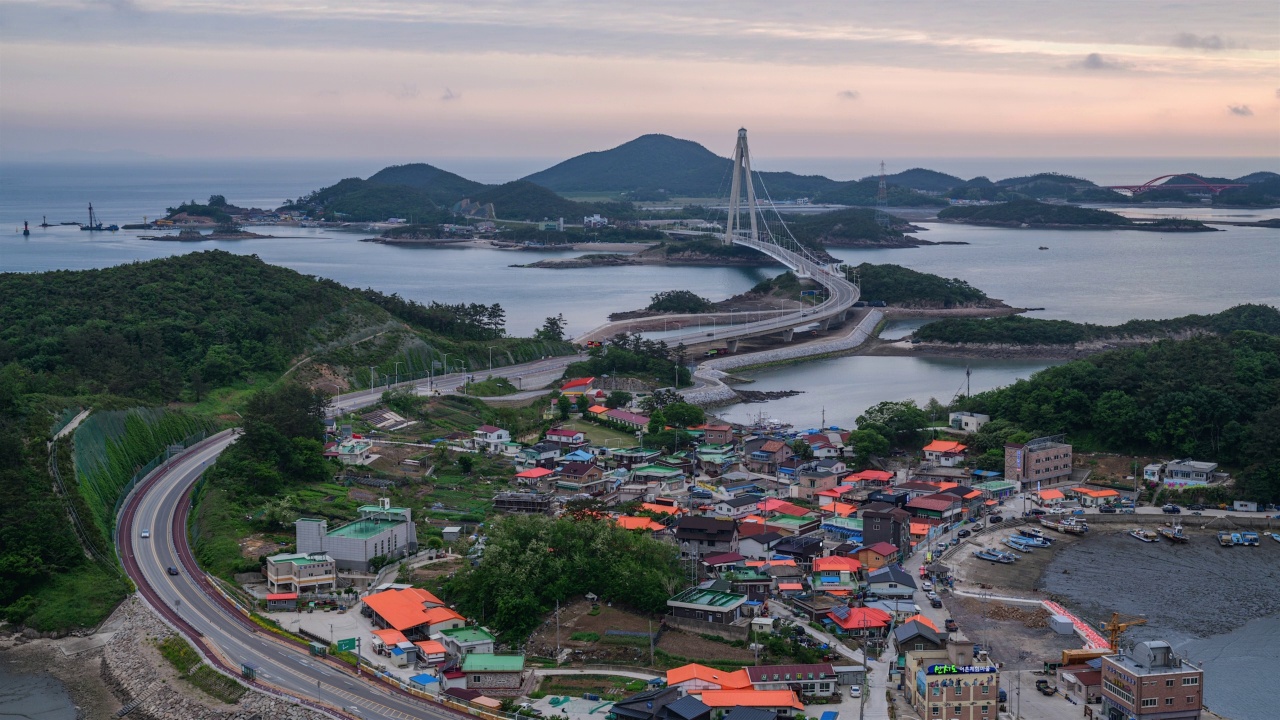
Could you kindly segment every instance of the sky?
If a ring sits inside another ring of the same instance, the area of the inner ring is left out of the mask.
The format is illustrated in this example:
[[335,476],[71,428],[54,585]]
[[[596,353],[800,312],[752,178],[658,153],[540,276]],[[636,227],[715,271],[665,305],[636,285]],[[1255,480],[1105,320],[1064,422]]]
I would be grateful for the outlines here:
[[753,155],[801,157],[1280,157],[1280,4],[1272,0],[1200,0],[870,1],[819,2],[647,0],[639,2],[359,0],[0,0],[0,161],[70,153],[143,154],[170,158],[561,157],[612,147],[647,132],[693,139],[726,156],[739,126],[750,128]]

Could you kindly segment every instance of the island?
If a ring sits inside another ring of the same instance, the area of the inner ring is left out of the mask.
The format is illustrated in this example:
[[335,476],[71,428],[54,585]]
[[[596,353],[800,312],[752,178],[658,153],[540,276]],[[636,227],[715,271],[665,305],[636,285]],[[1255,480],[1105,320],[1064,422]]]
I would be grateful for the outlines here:
[[1110,211],[1063,204],[1046,203],[1028,199],[1023,199],[995,204],[977,205],[960,205],[947,208],[938,213],[938,220],[945,222],[1002,227],[1043,229],[1114,229],[1171,232],[1210,232],[1218,230],[1199,221],[1183,218],[1162,218],[1150,220],[1134,220]]

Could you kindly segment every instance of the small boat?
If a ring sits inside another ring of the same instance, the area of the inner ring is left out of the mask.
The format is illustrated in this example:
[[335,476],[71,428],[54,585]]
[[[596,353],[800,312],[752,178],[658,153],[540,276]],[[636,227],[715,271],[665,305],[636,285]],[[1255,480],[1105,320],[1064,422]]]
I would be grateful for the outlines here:
[[1280,542],[1280,533],[1269,533],[1268,535],[1274,540],[1278,542]]
[[1175,543],[1185,543],[1189,541],[1189,537],[1184,533],[1183,528],[1180,524],[1175,524],[1171,526],[1165,524],[1156,530],[1161,536]]
[[1248,531],[1244,531],[1240,533],[1242,540],[1241,544],[1248,546],[1258,546],[1260,541],[1258,532]]
[[1061,532],[1072,534],[1083,534],[1088,531],[1088,524],[1071,518],[1064,518],[1060,520],[1052,520],[1045,517],[1041,517],[1040,524],[1044,527]]
[[1142,529],[1133,529],[1128,534],[1133,537],[1147,543],[1157,542],[1159,540],[1159,536],[1154,532]]
[[1244,545],[1244,540],[1242,534],[1237,532],[1231,534],[1231,538],[1234,545]]
[[1029,527],[1024,527],[1017,530],[1018,534],[1025,537],[1038,539],[1048,543],[1052,543],[1052,538],[1042,531],[1037,528]]
[[1050,249],[1046,246],[1039,246],[1039,248],[1038,249],[1042,251]]
[[1021,560],[1022,556],[1013,552],[997,550],[993,549],[992,552],[996,554],[1007,558],[1011,561]]
[[1225,547],[1229,547],[1235,544],[1232,533],[1225,531],[1219,531],[1217,535],[1218,542]]
[[52,225],[47,222],[47,216],[42,216],[42,223],[38,226],[44,228],[52,227]]
[[1003,540],[1003,543],[1021,552],[1031,552],[1032,550],[1031,546],[1018,542],[1015,538],[1011,537]]
[[1020,535],[1015,535],[1010,537],[1011,540],[1022,545],[1033,548],[1046,548],[1051,547],[1051,543],[1048,538],[1031,537]]
[[1010,564],[1014,562],[1013,558],[1006,557],[1004,553],[1000,553],[996,551],[984,550],[974,551],[975,556],[981,559],[1004,564]]

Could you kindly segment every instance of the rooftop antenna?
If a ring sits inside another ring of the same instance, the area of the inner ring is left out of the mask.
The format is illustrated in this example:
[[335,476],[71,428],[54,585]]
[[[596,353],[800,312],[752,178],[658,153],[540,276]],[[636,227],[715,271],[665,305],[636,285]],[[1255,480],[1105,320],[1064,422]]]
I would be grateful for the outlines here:
[[887,211],[888,202],[887,199],[887,185],[885,171],[885,164],[882,160],[880,164],[880,173],[877,190],[875,218],[876,222],[883,227],[889,227],[890,223]]
[[966,399],[971,398],[971,387],[970,383],[971,373],[971,369],[967,364],[966,369]]

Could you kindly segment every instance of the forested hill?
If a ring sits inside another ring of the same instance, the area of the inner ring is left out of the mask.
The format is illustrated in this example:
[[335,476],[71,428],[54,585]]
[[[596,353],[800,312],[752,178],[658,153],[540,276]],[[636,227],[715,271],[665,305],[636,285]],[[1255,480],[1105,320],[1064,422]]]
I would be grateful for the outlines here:
[[[732,160],[716,154],[696,142],[659,134],[642,136],[610,150],[585,153],[523,178],[557,192],[622,192],[649,197],[658,192],[669,196],[717,198],[728,194]],[[805,176],[787,172],[760,172],[759,177],[774,200],[808,197],[841,184],[821,176]]]
[[996,204],[982,205],[952,206],[938,212],[938,219],[956,222],[989,225],[1020,227],[1060,227],[1137,229],[1169,231],[1214,231],[1200,221],[1182,218],[1160,218],[1152,220],[1135,221],[1110,211],[1064,204],[1044,203],[1028,199],[1020,199]]
[[994,419],[974,439],[997,450],[1004,441],[995,435],[1017,429],[1035,436],[1066,433],[1075,444],[1118,452],[1147,452],[1168,457],[1190,457],[1222,463],[1229,468],[1239,468],[1237,480],[1245,498],[1266,502],[1280,502],[1280,461],[1276,453],[1276,438],[1280,436],[1280,338],[1241,330],[1230,335],[1163,341],[1144,348],[1110,351],[1048,369],[1005,388],[979,394],[961,403],[961,409],[990,414]]
[[[465,351],[468,341],[477,345],[504,337],[502,309],[496,305],[421,305],[370,290],[360,291],[263,262],[257,257],[209,251],[95,270],[0,275],[0,366],[12,364],[24,374],[39,379],[44,392],[67,395],[105,392],[153,402],[166,402],[198,396],[202,388],[230,384],[259,372],[281,372],[300,355],[320,350],[337,354],[337,348],[378,332],[384,337],[411,334],[445,352]],[[377,356],[377,343],[363,343],[359,368],[380,364],[397,349],[389,345]]]
[[435,202],[441,204],[451,204],[461,198],[484,190],[487,186],[425,163],[414,163],[387,167],[368,177],[367,182],[376,185],[404,186],[425,192]]
[[915,331],[914,336],[918,340],[956,344],[1049,345],[1071,345],[1082,342],[1121,341],[1135,339],[1157,339],[1195,333],[1224,335],[1239,330],[1247,330],[1280,337],[1280,310],[1269,305],[1245,304],[1211,315],[1192,315],[1163,320],[1134,320],[1115,326],[1109,326],[1015,316],[988,319],[952,318],[932,322]]

